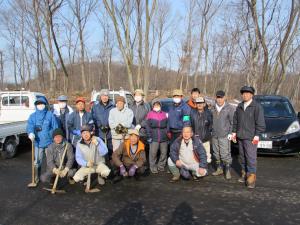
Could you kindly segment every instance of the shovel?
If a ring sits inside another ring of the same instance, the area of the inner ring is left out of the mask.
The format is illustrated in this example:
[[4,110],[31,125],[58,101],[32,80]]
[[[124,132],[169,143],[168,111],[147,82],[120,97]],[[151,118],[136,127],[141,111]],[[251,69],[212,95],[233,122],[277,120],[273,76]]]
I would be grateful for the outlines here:
[[34,160],[34,143],[32,139],[32,182],[27,185],[28,188],[33,188],[37,187],[37,183],[35,181],[35,175]]
[[[88,193],[93,193],[100,192],[100,189],[96,188],[91,189],[91,176],[92,172],[91,171],[88,175],[88,176],[85,192]],[[90,168],[92,168],[91,166]]]
[[[46,188],[42,188],[45,190],[51,192],[51,194],[60,193],[66,193],[66,191],[64,190],[57,190],[56,188],[58,183],[59,175],[61,174],[57,174],[55,178],[55,179],[52,189]],[[67,144],[66,144],[61,160],[60,159],[59,171],[61,171],[64,160],[66,154],[67,148]]]

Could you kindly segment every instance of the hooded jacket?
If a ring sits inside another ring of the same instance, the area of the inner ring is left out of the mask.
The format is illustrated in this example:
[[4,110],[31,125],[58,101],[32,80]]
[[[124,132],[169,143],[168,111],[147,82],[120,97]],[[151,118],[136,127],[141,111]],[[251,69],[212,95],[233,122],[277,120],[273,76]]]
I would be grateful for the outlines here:
[[151,138],[154,142],[158,142],[159,143],[168,141],[167,130],[168,119],[166,113],[162,111],[156,112],[152,110],[152,111],[149,112],[146,118],[147,121],[146,126],[147,134],[148,138]]
[[[45,108],[44,110],[40,110],[36,109],[36,111],[30,115],[27,125],[27,129],[26,129],[28,134],[33,133],[35,136],[35,146],[41,148],[45,148],[49,146],[52,142],[52,134],[55,129],[58,128],[57,120],[56,119],[52,112]],[[46,106],[47,105],[47,101],[43,98],[42,97],[37,99],[37,101],[43,102]]]

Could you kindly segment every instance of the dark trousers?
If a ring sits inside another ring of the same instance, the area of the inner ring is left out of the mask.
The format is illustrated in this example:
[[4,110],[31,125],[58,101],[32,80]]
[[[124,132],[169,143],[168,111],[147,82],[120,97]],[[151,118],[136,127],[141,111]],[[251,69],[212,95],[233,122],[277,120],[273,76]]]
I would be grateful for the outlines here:
[[171,130],[171,136],[170,145],[172,145],[175,140],[180,136],[182,132],[180,131],[175,131],[175,132]]
[[242,168],[247,174],[248,175],[252,173],[256,174],[257,166],[257,145],[252,144],[252,141],[248,140],[243,140],[239,139],[238,142],[239,147],[239,151],[240,161]]

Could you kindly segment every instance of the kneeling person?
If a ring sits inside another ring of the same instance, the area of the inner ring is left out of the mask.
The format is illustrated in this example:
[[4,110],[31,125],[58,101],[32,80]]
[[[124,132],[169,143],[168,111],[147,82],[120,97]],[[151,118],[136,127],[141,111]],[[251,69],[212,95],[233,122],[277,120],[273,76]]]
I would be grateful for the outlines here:
[[170,156],[168,160],[168,165],[171,172],[173,176],[171,182],[177,181],[180,179],[180,175],[186,179],[190,179],[192,174],[194,179],[198,180],[199,177],[204,177],[207,173],[207,161],[206,152],[201,142],[198,138],[193,137],[193,132],[191,126],[185,126],[182,131],[182,137],[177,138],[171,146],[170,151]]
[[110,170],[105,164],[105,157],[108,152],[107,146],[104,143],[101,138],[94,136],[91,131],[92,127],[88,125],[84,125],[81,129],[81,140],[77,143],[76,148],[76,152],[75,156],[77,162],[81,167],[76,173],[73,178],[76,182],[83,181],[85,177],[91,173],[98,173],[98,183],[102,185],[105,183],[103,178],[107,178],[110,174]]
[[128,176],[132,177],[136,175],[142,175],[145,171],[146,156],[145,151],[145,145],[140,140],[139,133],[136,129],[132,129],[128,131],[129,137],[129,139],[125,140],[113,153],[112,158],[114,166],[118,167],[119,169],[121,177],[122,176]]
[[[64,132],[59,128],[58,128],[54,130],[53,135],[53,139],[54,143],[50,144],[46,152],[47,166],[46,172],[41,176],[41,181],[44,182],[50,182],[50,179],[55,176],[58,175],[62,178],[67,176],[69,179],[70,183],[73,183],[71,177],[75,174],[76,170],[72,168],[74,161],[74,155],[72,145],[65,140],[63,136]],[[62,161],[62,167],[59,169],[61,163]],[[64,158],[63,157],[65,150],[66,152]]]

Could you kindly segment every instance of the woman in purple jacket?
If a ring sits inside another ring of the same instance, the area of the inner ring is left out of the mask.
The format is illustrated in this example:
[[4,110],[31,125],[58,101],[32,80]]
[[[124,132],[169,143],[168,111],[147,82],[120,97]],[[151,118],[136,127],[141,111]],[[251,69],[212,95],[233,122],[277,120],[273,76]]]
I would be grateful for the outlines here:
[[[157,100],[153,102],[153,106],[152,110],[147,115],[146,119],[147,123],[146,127],[148,142],[150,145],[149,161],[151,173],[155,174],[159,172],[159,171],[164,172],[167,158],[168,145],[167,126],[168,121],[167,114],[161,110],[161,102]],[[157,161],[157,157],[158,149],[160,149],[160,156]]]

